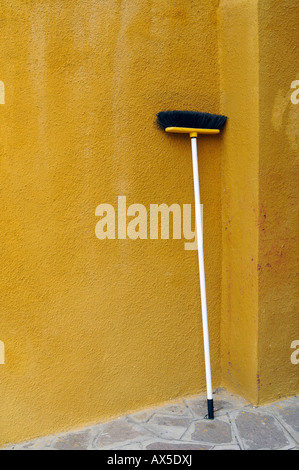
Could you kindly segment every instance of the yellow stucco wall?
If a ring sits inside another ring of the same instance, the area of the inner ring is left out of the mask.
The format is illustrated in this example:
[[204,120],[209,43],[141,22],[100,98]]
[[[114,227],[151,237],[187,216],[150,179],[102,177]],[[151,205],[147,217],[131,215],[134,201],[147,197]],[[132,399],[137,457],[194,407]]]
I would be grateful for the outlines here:
[[222,166],[222,227],[223,231],[221,348],[222,382],[226,387],[244,395],[255,404],[262,404],[298,392],[298,365],[291,360],[293,342],[298,340],[298,284],[295,279],[298,268],[298,202],[297,198],[298,176],[298,118],[299,106],[291,101],[292,82],[298,79],[297,59],[299,52],[298,30],[299,18],[298,2],[294,0],[286,1],[264,0],[221,0],[218,12],[221,101],[222,110],[230,117],[223,143]]
[[221,100],[223,110],[229,117],[223,143],[222,166],[222,308],[221,335],[221,355],[223,384],[238,393],[242,393],[253,402],[257,401],[256,371],[257,367],[258,313],[258,282],[257,275],[258,253],[258,229],[257,225],[258,209],[259,125],[259,84],[257,63],[259,59],[257,1],[223,0],[218,11],[220,72],[221,76]]
[[[218,113],[220,101],[216,17],[217,1],[190,2],[144,1],[24,1],[1,1],[0,58],[0,78],[5,86],[5,104],[0,109],[1,201],[1,304],[0,339],[5,343],[5,365],[0,365],[0,443],[13,442],[93,422],[180,396],[205,391],[205,382],[198,275],[197,251],[184,251],[184,240],[98,240],[95,235],[95,208],[102,203],[117,204],[117,196],[126,195],[128,204],[193,203],[193,188],[189,139],[167,135],[156,129],[153,122],[158,111],[175,107],[200,109]],[[220,138],[206,137],[200,143],[200,174],[204,216],[207,285],[214,386],[221,382],[219,366],[221,281]]]
[[298,58],[299,54],[299,13],[298,2],[294,0],[280,1],[269,0],[259,3],[260,69],[259,75],[260,89],[260,154],[259,177],[259,334],[258,390],[260,403],[271,401],[287,395],[295,395],[299,388],[299,366],[291,361],[292,343],[299,340],[298,296],[298,261],[299,257],[298,244],[299,227],[298,223],[299,129],[299,102],[292,99],[294,89],[290,87],[294,81],[299,80]]
[[219,137],[202,137],[198,143],[201,192],[204,218],[204,239],[213,387],[224,386],[259,404],[298,391],[297,368],[290,360],[291,342],[296,339],[296,209],[295,200],[298,145],[297,107],[289,103],[291,81],[296,80],[298,8],[295,1],[254,0],[126,1],[0,0],[1,19],[0,78],[1,245],[0,386],[0,445],[77,427],[186,395],[205,391],[205,380],[198,277],[197,251],[184,251],[184,240],[99,240],[95,235],[95,208],[103,202],[117,207],[117,197],[125,195],[128,204],[193,204],[193,192],[190,144],[187,138],[165,135],[152,124],[158,111],[173,108],[225,113],[229,118],[225,131]]

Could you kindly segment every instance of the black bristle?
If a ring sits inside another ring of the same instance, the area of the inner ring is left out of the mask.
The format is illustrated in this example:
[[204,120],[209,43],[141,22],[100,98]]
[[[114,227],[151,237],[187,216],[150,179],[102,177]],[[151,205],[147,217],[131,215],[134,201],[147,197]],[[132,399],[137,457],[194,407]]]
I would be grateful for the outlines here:
[[168,127],[183,127],[190,128],[213,129],[222,129],[226,123],[227,117],[222,115],[213,114],[193,111],[162,111],[157,114],[157,123],[160,128],[165,130]]

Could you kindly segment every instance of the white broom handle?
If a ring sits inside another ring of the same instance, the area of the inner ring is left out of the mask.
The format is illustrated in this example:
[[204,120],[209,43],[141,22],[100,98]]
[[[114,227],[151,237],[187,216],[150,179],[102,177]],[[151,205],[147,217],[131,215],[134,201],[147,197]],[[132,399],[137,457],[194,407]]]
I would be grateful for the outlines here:
[[197,146],[197,137],[191,137],[192,157],[194,187],[195,206],[196,230],[198,249],[199,272],[200,280],[201,301],[204,347],[205,365],[206,375],[207,397],[210,401],[212,398],[212,389],[211,370],[210,359],[209,338],[208,327],[207,306],[206,297],[205,274],[204,264],[203,241],[203,233],[201,213],[199,180],[198,169]]

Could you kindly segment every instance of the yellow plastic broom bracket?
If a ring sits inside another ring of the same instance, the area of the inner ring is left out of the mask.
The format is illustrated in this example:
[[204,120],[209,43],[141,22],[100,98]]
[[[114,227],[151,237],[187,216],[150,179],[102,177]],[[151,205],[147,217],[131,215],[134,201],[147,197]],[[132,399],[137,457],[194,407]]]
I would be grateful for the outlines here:
[[190,137],[197,137],[198,134],[203,134],[210,135],[219,134],[221,130],[217,129],[209,129],[195,128],[175,127],[168,127],[164,130],[167,132],[174,133],[184,133],[189,134]]

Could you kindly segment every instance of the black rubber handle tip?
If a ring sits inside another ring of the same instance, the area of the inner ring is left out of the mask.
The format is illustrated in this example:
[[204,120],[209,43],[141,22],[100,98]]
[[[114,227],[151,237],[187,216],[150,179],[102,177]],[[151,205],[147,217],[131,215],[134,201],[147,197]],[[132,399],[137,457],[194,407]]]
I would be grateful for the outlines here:
[[213,399],[207,399],[207,403],[208,413],[205,417],[205,419],[208,419],[213,420],[214,418],[214,410]]

